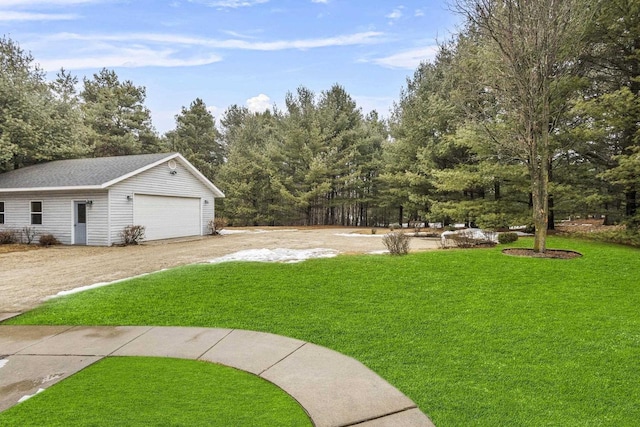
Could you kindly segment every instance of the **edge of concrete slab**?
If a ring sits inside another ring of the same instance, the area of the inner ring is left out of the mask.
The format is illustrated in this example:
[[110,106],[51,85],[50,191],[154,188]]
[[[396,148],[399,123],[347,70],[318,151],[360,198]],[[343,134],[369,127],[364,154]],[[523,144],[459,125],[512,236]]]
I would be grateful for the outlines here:
[[0,312],[0,322],[16,317],[24,313],[20,312]]
[[[32,363],[40,366],[33,372],[42,377],[42,360],[55,357],[59,361],[66,357],[90,357],[92,361],[111,356],[138,356],[171,357],[212,362],[249,372],[271,382],[293,397],[305,410],[315,426],[416,426],[433,427],[431,420],[406,396],[374,372],[356,360],[327,348],[291,338],[262,332],[231,329],[179,327],[123,326],[76,327],[64,326],[0,326],[0,341],[12,349],[0,369],[11,369],[12,358],[24,365],[32,358]],[[18,403],[14,393],[3,393],[18,382],[30,379],[26,369],[22,372],[13,372],[0,376],[0,409],[4,410]],[[24,390],[24,395],[36,393],[42,384],[32,390]],[[80,369],[69,367],[70,375]]]

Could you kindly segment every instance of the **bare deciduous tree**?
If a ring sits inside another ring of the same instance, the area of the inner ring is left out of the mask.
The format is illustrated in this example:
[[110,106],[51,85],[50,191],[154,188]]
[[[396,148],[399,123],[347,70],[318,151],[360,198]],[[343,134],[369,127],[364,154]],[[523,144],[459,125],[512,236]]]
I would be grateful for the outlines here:
[[533,218],[536,229],[534,251],[545,252],[548,220],[549,164],[552,153],[550,137],[556,127],[556,121],[566,104],[558,100],[567,93],[562,92],[562,79],[574,74],[583,39],[584,30],[593,12],[588,0],[454,0],[454,8],[466,16],[470,24],[478,30],[485,45],[484,81],[497,101],[504,120],[510,123],[510,131],[502,134],[500,144],[510,145],[527,164],[531,180],[531,190],[533,202]]

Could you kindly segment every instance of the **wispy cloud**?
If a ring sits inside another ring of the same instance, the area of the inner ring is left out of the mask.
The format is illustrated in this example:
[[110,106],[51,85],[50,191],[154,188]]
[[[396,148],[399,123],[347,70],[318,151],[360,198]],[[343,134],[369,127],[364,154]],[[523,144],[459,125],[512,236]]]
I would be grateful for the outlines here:
[[237,38],[246,39],[254,39],[257,37],[255,36],[249,35],[230,30],[220,30],[220,32],[229,36]]
[[385,17],[389,19],[394,20],[400,19],[403,15],[403,10],[402,12],[403,7],[401,6],[397,8],[396,8],[390,13],[385,16]]
[[98,3],[106,0],[0,0],[0,22],[40,21],[52,21],[75,20],[79,19],[80,15],[73,13],[51,13],[50,10],[64,8],[70,6],[76,6],[84,4]]
[[402,17],[402,11],[395,9],[395,10],[390,13],[391,14],[386,15],[386,17],[393,20],[398,19]]
[[79,16],[75,14],[59,14],[37,13],[24,12],[4,11],[0,11],[0,21],[5,22],[30,21],[49,21],[72,20],[78,19]]
[[233,8],[248,7],[269,2],[269,0],[213,0],[188,0],[193,3],[202,4],[213,7],[226,8]]
[[125,49],[112,47],[108,49],[104,47],[92,55],[78,55],[39,60],[39,64],[44,70],[53,71],[62,68],[72,70],[98,68],[111,68],[122,67],[126,68],[149,67],[181,67],[205,65],[221,61],[222,57],[215,55],[199,55],[187,57],[180,57],[179,52],[168,49],[155,49],[144,47],[137,47]]
[[371,44],[379,42],[384,33],[374,32],[366,32],[324,38],[292,40],[269,41],[249,40],[236,38],[223,40],[174,34],[148,33],[98,34],[91,35],[72,33],[59,33],[46,36],[42,35],[22,45],[32,51],[47,52],[43,55],[39,55],[40,65],[46,70],[52,71],[63,67],[67,69],[82,69],[108,67],[177,67],[205,65],[223,60],[215,51],[230,50],[275,51],[296,49],[301,50],[330,47]]
[[431,61],[435,58],[438,51],[438,45],[430,45],[401,52],[389,56],[375,59],[370,61],[386,68],[415,70],[422,61]]
[[311,0],[313,4],[314,3],[327,4],[329,3],[329,0]]
[[99,3],[102,0],[0,0],[0,8],[15,7],[27,8],[37,6],[45,6],[49,7],[54,6],[73,6],[83,4]]
[[224,49],[252,50],[261,51],[272,51],[292,49],[299,49],[303,50],[317,48],[371,44],[379,42],[384,33],[371,31],[324,38],[270,41],[259,41],[232,39],[227,40],[167,34],[153,33],[110,34],[94,35],[86,35],[71,33],[60,33],[47,37],[48,41],[53,42],[76,41],[144,43],[159,43],[171,45],[185,45]]

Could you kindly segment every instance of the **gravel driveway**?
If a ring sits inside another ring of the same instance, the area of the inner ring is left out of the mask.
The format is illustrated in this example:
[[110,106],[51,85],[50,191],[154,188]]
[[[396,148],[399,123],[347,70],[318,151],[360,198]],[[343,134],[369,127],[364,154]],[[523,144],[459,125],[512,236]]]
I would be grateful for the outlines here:
[[[385,249],[382,240],[384,229],[374,236],[366,229],[342,228],[265,228],[233,229],[234,233],[222,236],[210,236],[183,241],[166,241],[150,242],[139,246],[119,247],[58,246],[45,249],[0,254],[0,312],[22,312],[39,305],[44,299],[61,291],[98,283],[112,281],[182,265],[206,262],[215,258],[246,249],[305,249],[320,248],[333,249],[343,253],[367,253]],[[437,239],[411,238],[411,251],[437,249]]]

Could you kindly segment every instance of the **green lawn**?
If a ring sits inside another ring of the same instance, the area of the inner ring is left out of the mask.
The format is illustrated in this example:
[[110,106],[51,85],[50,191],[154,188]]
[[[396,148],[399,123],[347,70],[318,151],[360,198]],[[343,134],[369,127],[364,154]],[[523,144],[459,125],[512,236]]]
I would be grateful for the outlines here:
[[[577,250],[585,257],[569,260],[519,258],[502,255],[499,248],[424,252],[403,257],[377,256],[345,256],[296,264],[234,263],[183,267],[52,301],[8,324],[175,325],[238,328],[275,333],[323,345],[359,359],[410,397],[432,418],[438,427],[466,425],[555,426],[637,425],[640,415],[640,249],[551,237],[549,247]],[[512,246],[531,246],[531,241],[521,240]]]
[[161,426],[311,426],[308,416],[296,401],[276,386],[248,373],[214,364],[196,361],[172,359],[132,357],[104,359],[24,402],[0,414],[0,426]]

